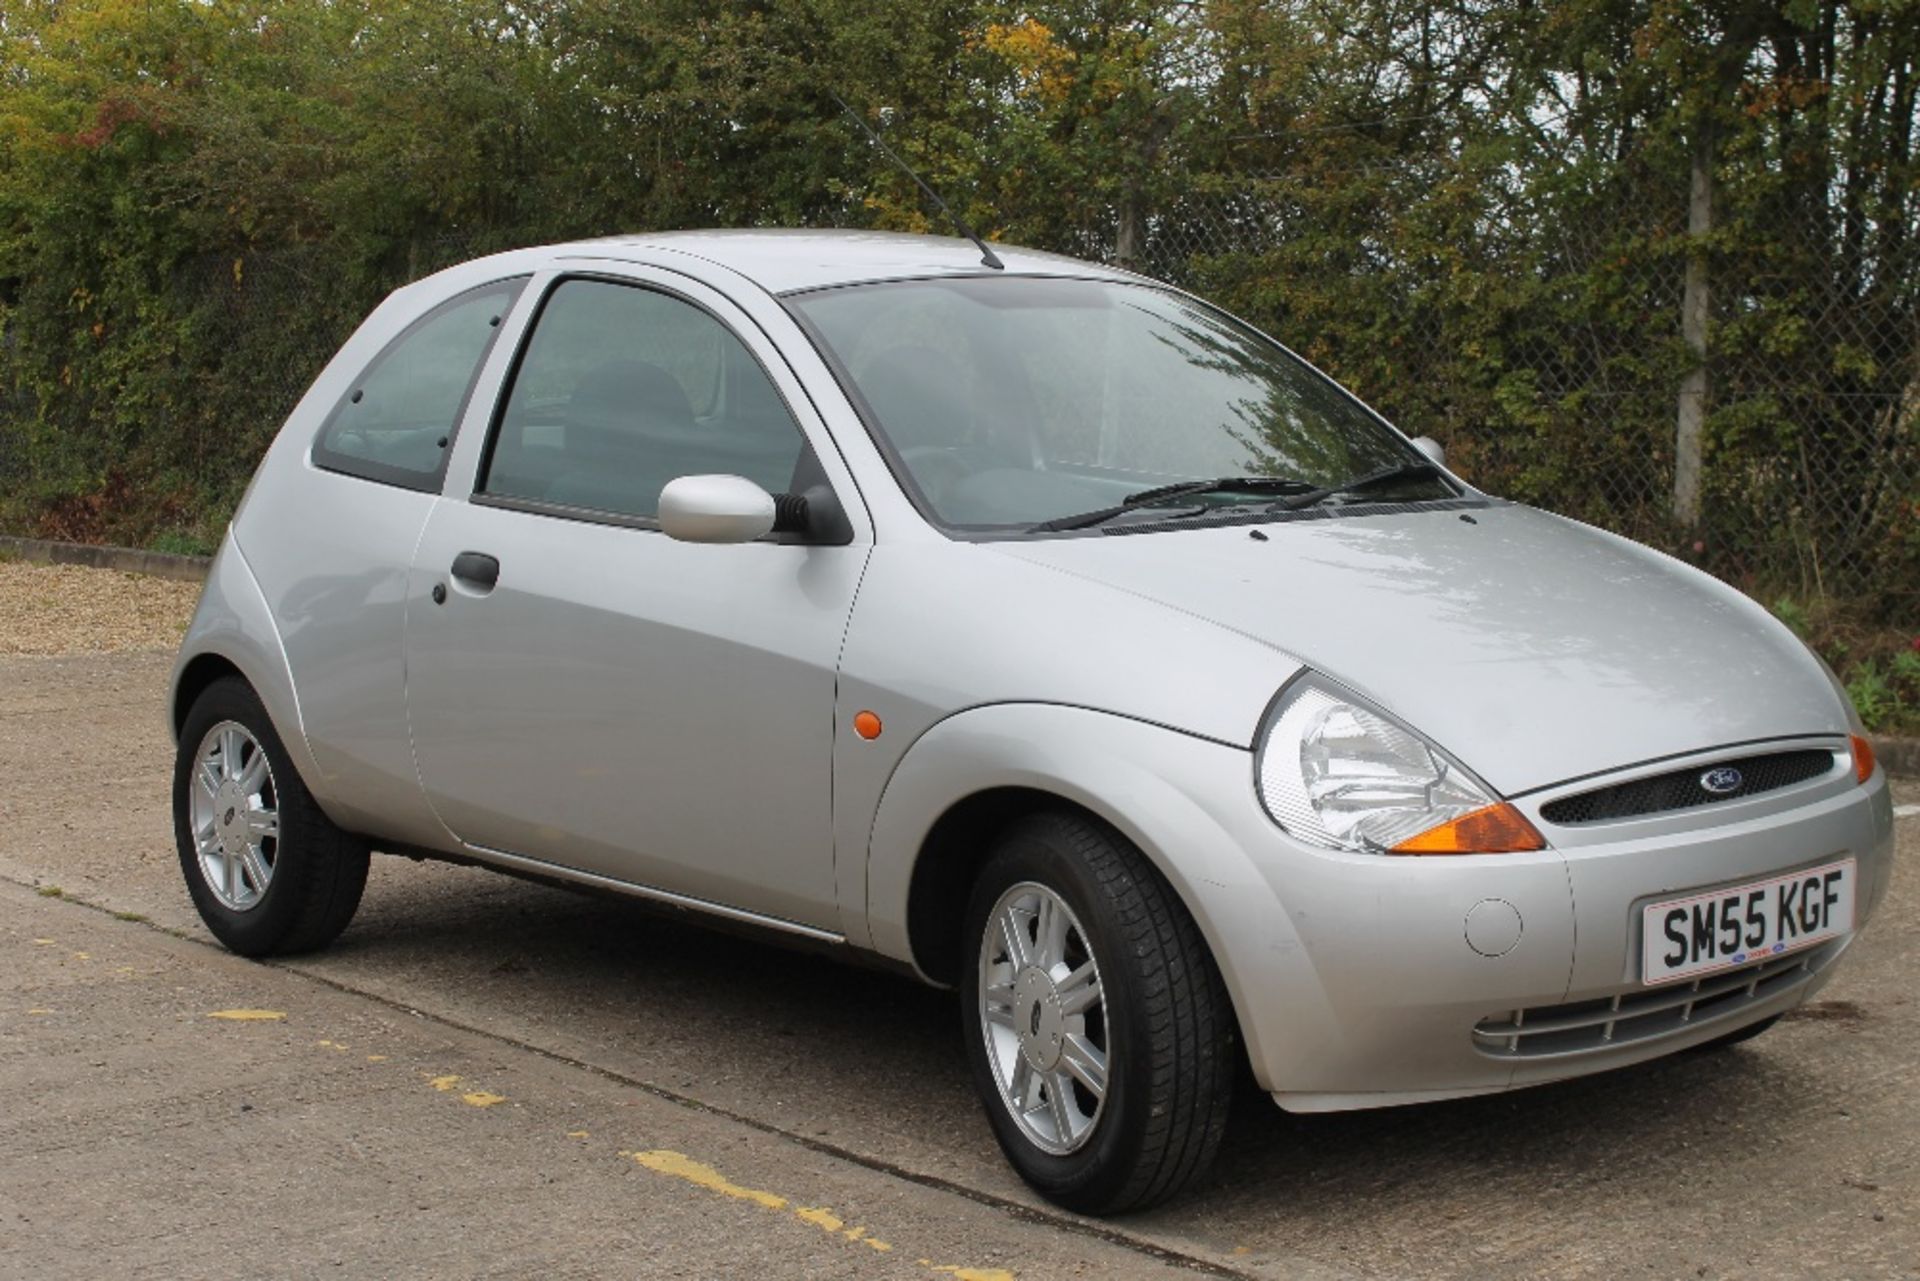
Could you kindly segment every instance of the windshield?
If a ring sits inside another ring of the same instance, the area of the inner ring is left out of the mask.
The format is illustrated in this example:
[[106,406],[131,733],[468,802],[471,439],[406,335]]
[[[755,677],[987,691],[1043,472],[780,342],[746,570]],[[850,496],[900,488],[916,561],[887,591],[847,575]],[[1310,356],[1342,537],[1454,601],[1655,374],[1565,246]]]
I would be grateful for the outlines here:
[[[1218,478],[1279,478],[1305,492],[1422,460],[1420,454],[1350,396],[1283,349],[1219,312],[1161,289],[1133,284],[1033,277],[972,277],[840,287],[788,298],[837,361],[924,511],[948,528],[978,531],[1022,529],[1123,503],[1146,490]],[[1270,504],[1293,486],[1227,486],[1131,507],[1122,520],[1191,519]],[[1450,485],[1415,472],[1365,491],[1368,499],[1452,497]]]

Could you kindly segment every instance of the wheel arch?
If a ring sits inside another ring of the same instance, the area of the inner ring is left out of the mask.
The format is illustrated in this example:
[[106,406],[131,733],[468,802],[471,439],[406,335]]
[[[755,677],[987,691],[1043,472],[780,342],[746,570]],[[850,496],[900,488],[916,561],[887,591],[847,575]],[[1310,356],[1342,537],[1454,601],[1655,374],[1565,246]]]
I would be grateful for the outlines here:
[[1298,955],[1291,925],[1249,855],[1204,804],[1192,780],[1244,775],[1251,795],[1251,761],[1245,750],[1143,722],[1083,708],[1044,704],[997,704],[957,714],[926,731],[897,765],[877,807],[867,859],[867,922],[875,951],[910,965],[923,979],[945,986],[957,972],[961,902],[996,833],[1028,813],[1052,808],[1088,815],[1130,843],[1153,865],[1196,924],[1224,980],[1248,1049],[1258,1052],[1258,1023],[1251,1003],[1271,995],[1288,955]]
[[263,704],[275,730],[310,791],[325,806],[324,779],[311,752],[292,672],[265,596],[230,529],[210,569],[198,607],[180,648],[171,679],[167,708],[167,726],[176,743],[195,699],[222,676],[235,675],[246,682]]
[[1070,811],[1111,827],[1099,813],[1061,794],[1033,786],[996,786],[977,791],[954,802],[932,825],[915,859],[908,892],[907,927],[913,962],[918,972],[946,987],[958,983],[962,917],[953,907],[963,902],[1001,834],[1027,816],[1038,813]]
[[177,743],[183,731],[188,714],[195,703],[208,687],[224,677],[234,676],[254,686],[239,666],[225,655],[217,652],[202,652],[191,657],[184,664],[175,680],[169,711],[170,728]]

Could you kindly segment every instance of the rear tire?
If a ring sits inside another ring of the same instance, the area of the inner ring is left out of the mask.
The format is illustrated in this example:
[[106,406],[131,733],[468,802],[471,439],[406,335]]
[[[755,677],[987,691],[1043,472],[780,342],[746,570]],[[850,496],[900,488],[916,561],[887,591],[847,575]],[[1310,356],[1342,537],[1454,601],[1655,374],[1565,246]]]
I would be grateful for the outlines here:
[[178,853],[190,895],[206,927],[231,950],[249,958],[308,951],[328,945],[349,924],[362,896],[370,860],[368,843],[337,828],[321,810],[304,784],[256,693],[245,681],[231,675],[209,684],[190,708],[180,735],[173,781],[174,823]]
[[1055,812],[1022,820],[1004,836],[975,882],[966,911],[962,1012],[971,1070],[997,1140],[1016,1171],[1043,1196],[1072,1211],[1103,1216],[1144,1209],[1178,1194],[1209,1168],[1223,1136],[1232,1095],[1236,1057],[1233,1012],[1209,950],[1183,904],[1143,855],[1107,827],[1086,817]]

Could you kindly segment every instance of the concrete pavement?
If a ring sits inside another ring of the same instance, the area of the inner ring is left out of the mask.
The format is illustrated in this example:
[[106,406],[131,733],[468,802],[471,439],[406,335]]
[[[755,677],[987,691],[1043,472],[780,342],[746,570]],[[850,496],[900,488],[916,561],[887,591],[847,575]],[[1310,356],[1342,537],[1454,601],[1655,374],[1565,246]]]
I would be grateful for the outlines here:
[[0,1276],[42,1278],[252,1276],[1004,1278],[1015,1263],[1023,1276],[1162,1276],[1181,1271],[1141,1253],[908,1181],[589,1070],[368,999],[278,967],[262,966],[12,885],[0,885],[0,1071],[8,1101],[0,1133]]
[[[930,1276],[932,1268],[1011,1271],[1016,1277],[1159,1275],[1171,1266],[1255,1277],[1799,1276],[1920,1276],[1920,1015],[1911,981],[1920,957],[1920,817],[1900,821],[1900,871],[1882,914],[1817,1002],[1750,1045],[1504,1097],[1348,1116],[1288,1118],[1256,1094],[1241,1100],[1214,1178],[1173,1206],[1106,1225],[1071,1219],[1033,1198],[1001,1161],[966,1079],[952,998],[885,976],[718,936],[622,903],[514,882],[486,872],[379,859],[359,918],[330,953],[267,967],[237,960],[207,942],[180,884],[166,814],[167,745],[160,714],[166,654],[0,659],[0,880],[0,1150],[0,1275],[155,1274],[339,1275]],[[272,1009],[285,1020],[210,1020],[227,1008]],[[896,1247],[885,1253],[845,1234],[855,1227]],[[825,1210],[841,1226],[831,1231],[800,1210]]]

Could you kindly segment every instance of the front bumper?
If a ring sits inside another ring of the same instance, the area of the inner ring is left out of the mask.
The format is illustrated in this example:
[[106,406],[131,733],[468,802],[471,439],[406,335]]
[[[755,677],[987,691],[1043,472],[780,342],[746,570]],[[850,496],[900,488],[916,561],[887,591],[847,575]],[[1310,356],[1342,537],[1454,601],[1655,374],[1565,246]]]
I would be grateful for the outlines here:
[[[1514,800],[1548,838],[1551,848],[1534,854],[1426,858],[1338,854],[1299,845],[1269,820],[1242,779],[1239,798],[1212,786],[1204,808],[1243,852],[1254,874],[1238,885],[1190,885],[1236,1002],[1258,1080],[1289,1111],[1339,1110],[1485,1093],[1607,1070],[1708,1041],[1797,1005],[1823,985],[1886,891],[1893,848],[1891,800],[1883,773],[1860,785],[1846,765],[1845,743],[1812,738],[1779,746],[1833,748],[1835,770],[1802,784],[1700,809],[1564,828],[1544,821],[1538,809],[1563,793],[1608,782],[1591,779]],[[1651,988],[1640,984],[1639,907],[1664,898],[1757,880],[1846,857],[1858,861],[1857,905],[1853,932],[1738,974]],[[1522,1038],[1499,1034],[1514,1024],[1558,1019],[1560,1033]],[[1702,767],[1733,752],[1700,753]]]

